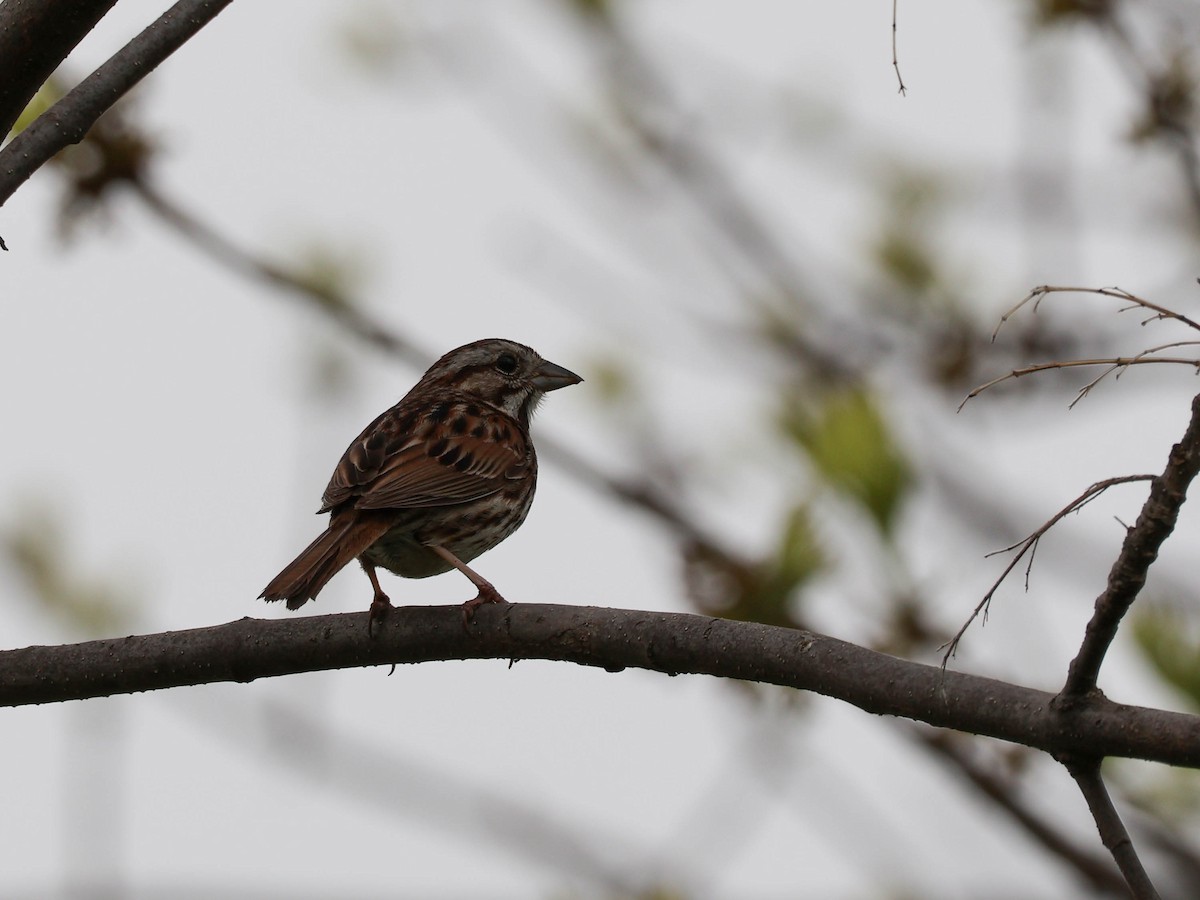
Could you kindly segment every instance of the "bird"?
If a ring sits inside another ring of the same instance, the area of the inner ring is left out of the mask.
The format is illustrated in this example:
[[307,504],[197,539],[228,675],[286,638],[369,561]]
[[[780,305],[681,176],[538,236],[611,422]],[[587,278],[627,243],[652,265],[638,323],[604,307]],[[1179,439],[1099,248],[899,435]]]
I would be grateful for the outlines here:
[[529,512],[537,482],[537,459],[529,431],[531,417],[546,393],[583,382],[579,375],[542,357],[531,348],[511,340],[494,338],[476,341],[449,351],[433,364],[399,402],[372,421],[346,449],[325,490],[318,514],[329,513],[327,528],[268,584],[259,598],[284,602],[291,611],[316,598],[333,575],[357,558],[374,588],[367,633],[393,609],[376,573],[377,566],[405,578],[425,578],[458,569],[478,588],[477,596],[463,604],[464,627],[482,604],[507,602],[491,583],[467,565],[519,529]]

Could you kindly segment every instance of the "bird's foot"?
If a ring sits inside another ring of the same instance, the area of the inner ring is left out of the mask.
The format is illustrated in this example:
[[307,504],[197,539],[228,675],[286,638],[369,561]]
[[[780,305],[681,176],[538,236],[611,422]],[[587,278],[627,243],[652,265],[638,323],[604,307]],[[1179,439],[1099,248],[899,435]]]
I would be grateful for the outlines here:
[[394,607],[392,605],[387,595],[381,592],[377,592],[374,597],[370,606],[368,622],[368,638],[373,637],[375,626],[382,623]]
[[462,607],[462,613],[464,629],[468,629],[474,618],[477,609],[485,604],[492,603],[508,604],[507,600],[489,583],[485,583],[479,586],[479,591],[476,597],[464,603]]

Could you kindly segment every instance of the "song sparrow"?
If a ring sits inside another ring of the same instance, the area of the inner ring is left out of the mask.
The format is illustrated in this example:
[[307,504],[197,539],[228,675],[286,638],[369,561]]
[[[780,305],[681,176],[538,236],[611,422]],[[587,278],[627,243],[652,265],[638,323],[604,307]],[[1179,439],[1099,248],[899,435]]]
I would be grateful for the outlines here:
[[539,356],[533,349],[512,341],[489,338],[454,349],[435,362],[403,399],[372,422],[347,448],[325,491],[320,513],[331,513],[327,529],[278,575],[259,596],[269,601],[285,600],[291,610],[316,597],[330,578],[354,558],[359,559],[374,589],[368,629],[392,607],[374,572],[378,566],[404,577],[421,579],[457,568],[478,587],[478,596],[464,604],[464,622],[482,602],[505,602],[492,585],[466,564],[510,536],[525,520],[536,488],[537,460],[528,430],[531,416],[546,392],[581,382],[580,376]]

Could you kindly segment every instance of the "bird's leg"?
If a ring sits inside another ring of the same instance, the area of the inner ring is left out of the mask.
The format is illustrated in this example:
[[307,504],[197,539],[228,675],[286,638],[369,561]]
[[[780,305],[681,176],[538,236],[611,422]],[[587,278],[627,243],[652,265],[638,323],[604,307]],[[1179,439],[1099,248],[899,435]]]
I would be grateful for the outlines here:
[[451,552],[440,546],[432,545],[426,545],[450,565],[465,575],[479,589],[476,597],[464,603],[462,609],[464,627],[468,626],[473,619],[476,610],[485,603],[509,603],[496,589],[492,584],[460,560]]
[[368,624],[368,637],[373,636],[373,627],[377,622],[381,623],[393,608],[389,598],[383,591],[379,583],[375,565],[362,556],[360,562],[374,589],[374,595],[370,606]]

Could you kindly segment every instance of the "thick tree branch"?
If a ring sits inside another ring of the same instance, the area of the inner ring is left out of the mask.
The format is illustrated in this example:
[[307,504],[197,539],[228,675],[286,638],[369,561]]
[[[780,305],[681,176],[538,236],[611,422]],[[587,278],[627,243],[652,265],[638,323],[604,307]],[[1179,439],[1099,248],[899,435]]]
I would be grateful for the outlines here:
[[32,97],[74,48],[115,4],[116,0],[4,0],[0,5],[0,141],[7,135]]
[[1096,688],[1099,670],[1120,623],[1144,585],[1149,567],[1156,559],[1161,545],[1173,531],[1189,485],[1200,471],[1200,393],[1193,399],[1191,419],[1183,437],[1172,449],[1163,473],[1152,480],[1149,495],[1134,526],[1128,531],[1119,555],[1109,574],[1106,588],[1096,600],[1093,616],[1087,626],[1079,652],[1070,665],[1066,682],[1058,699],[1065,706],[1088,695]]
[[208,628],[48,647],[36,647],[0,652],[0,706],[44,703],[215,682],[246,682],[264,677],[349,667],[460,659],[561,660],[618,671],[629,666],[672,674],[695,673],[794,687],[841,699],[869,712],[897,716],[1019,743],[1059,755],[1132,757],[1200,769],[1200,717],[1116,704],[1100,696],[1064,710],[1053,707],[1051,693],[899,659],[812,632],[684,614],[572,606],[518,604],[481,608],[469,634],[463,629],[461,607],[410,607],[394,610],[374,640],[366,636],[366,613],[270,620],[245,619]]
[[233,0],[180,0],[12,140],[0,153],[0,206],[4,203],[32,174],[58,152],[69,145],[80,141],[100,116],[133,87],[226,7]]

